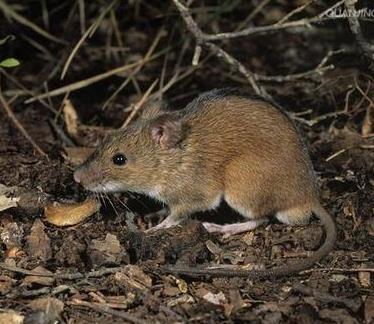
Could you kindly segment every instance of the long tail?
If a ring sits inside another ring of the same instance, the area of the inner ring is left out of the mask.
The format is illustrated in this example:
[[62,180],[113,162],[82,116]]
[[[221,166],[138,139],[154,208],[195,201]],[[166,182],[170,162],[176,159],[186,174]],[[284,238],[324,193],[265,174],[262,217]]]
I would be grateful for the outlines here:
[[318,204],[313,209],[314,214],[320,219],[325,228],[326,237],[324,242],[319,249],[306,259],[296,263],[288,265],[284,265],[270,269],[260,270],[249,270],[229,269],[220,267],[212,268],[199,268],[167,267],[161,268],[163,272],[194,277],[208,276],[213,277],[247,277],[248,279],[255,280],[265,279],[290,275],[307,269],[311,267],[329,253],[333,248],[336,240],[337,232],[335,223],[331,215],[327,212],[325,208]]

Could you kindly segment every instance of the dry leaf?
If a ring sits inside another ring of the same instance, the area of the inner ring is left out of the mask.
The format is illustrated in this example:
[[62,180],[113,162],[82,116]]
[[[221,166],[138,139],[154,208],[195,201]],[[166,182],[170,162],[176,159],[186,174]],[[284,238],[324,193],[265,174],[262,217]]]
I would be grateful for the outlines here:
[[24,321],[24,316],[20,315],[20,314],[13,311],[6,311],[8,312],[0,313],[0,323],[13,324],[22,324]]
[[152,279],[141,270],[138,266],[132,265],[126,265],[124,269],[119,272],[115,274],[114,278],[117,282],[119,284],[125,288],[130,289],[135,289],[146,290],[152,286]]
[[370,106],[368,106],[366,110],[366,113],[363,122],[362,126],[361,131],[362,136],[366,136],[372,133],[373,129],[372,120],[372,111],[371,113],[372,107]]
[[194,298],[190,295],[186,294],[183,294],[182,296],[167,302],[167,307],[173,307],[177,305],[186,303],[191,304],[195,302]]
[[41,220],[36,219],[31,229],[30,235],[26,237],[26,243],[28,254],[32,257],[38,258],[44,261],[49,260],[52,256],[52,252],[50,244],[50,239],[44,231],[45,227]]
[[368,296],[365,302],[365,309],[364,311],[366,323],[373,323],[374,321],[374,296]]
[[[38,284],[44,286],[52,286],[55,280],[53,277],[48,277],[33,275],[29,275],[24,278],[22,285],[28,286],[32,284]],[[31,271],[33,271],[37,273],[46,274],[53,274],[42,266],[38,266]]]
[[97,239],[93,240],[89,247],[90,251],[90,257],[92,264],[97,265],[120,263],[121,259],[123,255],[122,250],[120,243],[115,235],[108,233],[106,236],[105,240],[101,240]]
[[223,305],[227,303],[227,300],[223,292],[220,292],[216,294],[214,294],[210,292],[209,292],[203,296],[203,300],[204,299],[209,302],[216,305]]
[[[0,278],[0,295],[5,295],[11,290],[12,286],[14,280],[8,276],[4,275],[1,275]],[[0,322],[1,324],[1,320]]]
[[346,309],[324,309],[319,312],[319,316],[323,319],[331,321],[332,323],[347,324],[357,324],[359,323],[356,319],[352,317]]
[[57,226],[68,226],[75,225],[81,222],[99,210],[101,206],[100,202],[97,200],[89,199],[80,203],[74,203],[61,205],[58,203],[54,203],[49,205],[45,207],[44,212],[47,221]]
[[60,315],[62,312],[64,307],[64,303],[58,299],[57,298],[49,297],[44,297],[33,300],[27,306],[34,310],[41,311],[45,313],[49,323],[53,323],[57,321],[59,319]]
[[15,197],[14,194],[18,191],[18,187],[8,187],[2,184],[0,184],[0,211],[6,210],[6,209],[14,207],[17,207],[17,203],[20,199],[20,197],[16,195]]
[[[358,274],[358,278],[361,285],[363,287],[367,288],[371,286],[371,274],[370,272],[360,271]],[[361,266],[362,269],[365,269],[367,265],[363,264]]]
[[186,282],[182,279],[177,279],[176,282],[180,291],[181,292],[185,294],[185,292],[186,294],[188,290],[188,286]]
[[21,241],[23,240],[24,233],[23,228],[16,223],[17,222],[9,221],[4,226],[1,231],[0,236],[0,237],[2,241],[6,246],[8,251],[14,248],[21,249],[22,245]]
[[63,105],[63,114],[67,132],[71,137],[76,138],[78,134],[78,125],[80,122],[76,111],[74,107],[69,99],[65,99]]

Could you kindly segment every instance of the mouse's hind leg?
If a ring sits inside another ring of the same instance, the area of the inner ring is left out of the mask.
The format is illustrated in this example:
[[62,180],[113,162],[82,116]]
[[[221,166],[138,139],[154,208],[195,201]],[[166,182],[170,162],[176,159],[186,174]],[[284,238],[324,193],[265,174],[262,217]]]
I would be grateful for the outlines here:
[[246,218],[251,220],[248,221],[230,224],[221,225],[213,223],[203,223],[203,225],[207,230],[209,232],[218,232],[231,235],[245,232],[253,230],[259,226],[263,224],[268,222],[268,218],[259,218],[253,209],[251,209],[248,197],[242,197],[235,195],[225,194],[225,200],[230,207],[239,213]]
[[309,220],[312,213],[312,209],[309,205],[305,205],[303,206],[299,206],[288,209],[287,210],[279,211],[275,214],[276,218],[281,222],[285,224],[292,225],[301,225],[306,224],[310,221]]

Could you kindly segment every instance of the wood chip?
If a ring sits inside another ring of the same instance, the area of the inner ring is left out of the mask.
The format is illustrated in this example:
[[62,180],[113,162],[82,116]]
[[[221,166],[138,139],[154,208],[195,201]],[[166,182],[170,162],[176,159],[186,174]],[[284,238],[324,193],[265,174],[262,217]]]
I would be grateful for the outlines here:
[[50,239],[44,231],[45,227],[43,223],[42,223],[40,219],[36,219],[31,229],[31,233],[26,238],[26,244],[28,253],[31,257],[38,258],[43,261],[48,261],[52,256],[52,252],[50,244]]

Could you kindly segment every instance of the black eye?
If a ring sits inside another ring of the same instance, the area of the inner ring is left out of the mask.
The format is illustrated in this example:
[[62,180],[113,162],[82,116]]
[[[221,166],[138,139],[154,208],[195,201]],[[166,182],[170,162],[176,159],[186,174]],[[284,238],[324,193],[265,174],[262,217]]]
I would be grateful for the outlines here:
[[122,154],[119,153],[119,154],[114,155],[112,159],[113,163],[116,165],[121,166],[126,164],[127,160],[126,156]]

